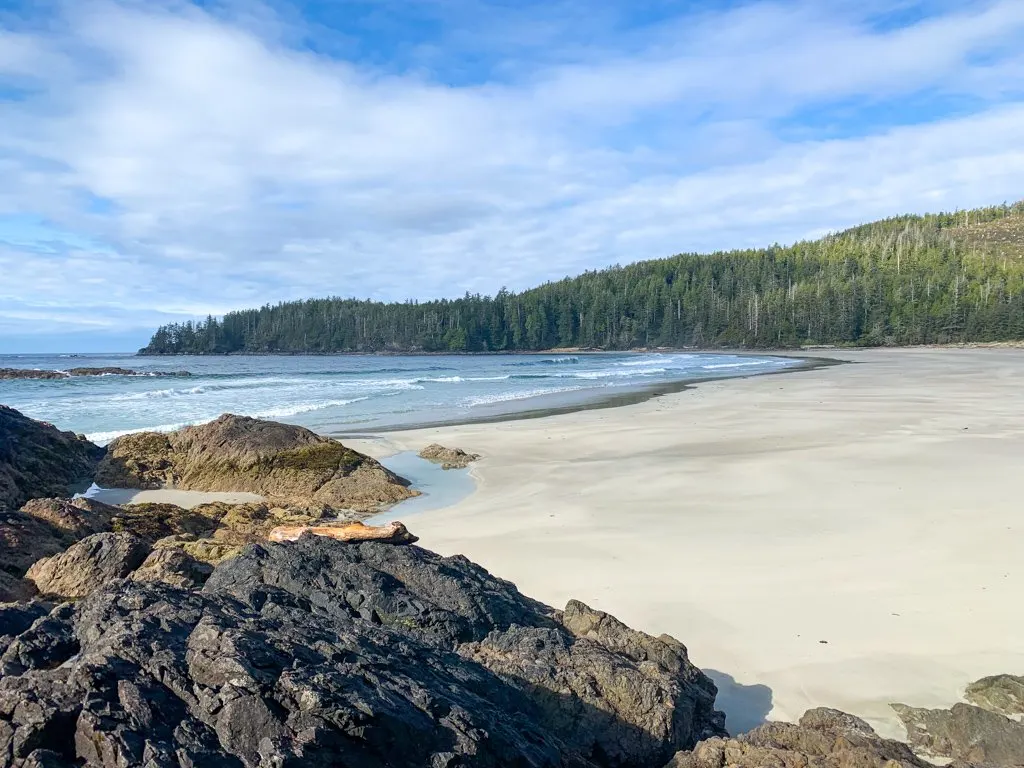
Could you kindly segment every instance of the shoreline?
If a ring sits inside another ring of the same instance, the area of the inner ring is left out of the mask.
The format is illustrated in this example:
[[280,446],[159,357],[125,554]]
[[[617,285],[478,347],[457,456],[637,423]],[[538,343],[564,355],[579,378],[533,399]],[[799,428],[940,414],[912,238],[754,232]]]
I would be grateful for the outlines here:
[[[797,360],[798,364],[785,369],[753,373],[740,373],[709,377],[691,377],[670,382],[656,383],[575,403],[558,406],[550,406],[490,416],[469,417],[375,428],[366,432],[344,431],[324,431],[323,435],[340,440],[370,440],[380,435],[481,424],[492,424],[537,419],[586,411],[618,408],[640,404],[662,396],[682,392],[708,382],[759,378],[814,370],[818,368],[843,365],[849,362],[836,359],[802,355],[764,355],[749,353],[753,357],[784,357]],[[741,353],[724,353],[743,357]],[[551,395],[537,395],[538,399]]]
[[1012,606],[1024,587],[1024,570],[1016,566],[1024,543],[1024,528],[1017,526],[1014,456],[1024,454],[1024,430],[1014,426],[1024,400],[1013,383],[1024,373],[1024,353],[1018,348],[917,349],[830,351],[860,365],[816,365],[807,376],[756,381],[760,376],[713,379],[631,405],[529,419],[391,432],[352,445],[371,454],[417,449],[432,441],[484,455],[470,470],[478,486],[469,499],[407,520],[423,546],[445,554],[462,553],[517,585],[524,593],[558,606],[572,596],[655,634],[666,631],[688,646],[694,663],[714,673],[733,729],[751,727],[767,719],[793,720],[812,706],[831,706],[864,717],[884,735],[905,736],[889,702],[935,707],[955,704],[966,682],[988,674],[1022,672],[1024,655],[1014,640],[1024,629]]

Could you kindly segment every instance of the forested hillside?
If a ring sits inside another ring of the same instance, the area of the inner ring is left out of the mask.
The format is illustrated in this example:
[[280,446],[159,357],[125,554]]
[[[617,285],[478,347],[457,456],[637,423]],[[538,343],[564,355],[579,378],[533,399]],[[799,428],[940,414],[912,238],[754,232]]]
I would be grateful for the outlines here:
[[747,251],[681,255],[594,271],[518,293],[503,290],[492,297],[469,295],[453,300],[389,304],[340,298],[312,299],[229,313],[224,318],[160,327],[142,354],[255,352],[502,351],[574,347],[621,349],[636,347],[782,347],[815,344],[881,345],[1024,339],[1024,202],[971,211],[923,216],[902,216],[862,226],[814,241]]

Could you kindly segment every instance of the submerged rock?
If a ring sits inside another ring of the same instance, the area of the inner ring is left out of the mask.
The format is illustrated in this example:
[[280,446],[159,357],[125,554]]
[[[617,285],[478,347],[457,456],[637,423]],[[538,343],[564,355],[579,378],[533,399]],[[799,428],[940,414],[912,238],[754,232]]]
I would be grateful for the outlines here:
[[1024,715],[1024,677],[1005,674],[983,678],[967,686],[965,697],[968,702],[987,710],[1008,716]]
[[97,376],[112,375],[135,376],[166,376],[179,377],[192,376],[189,371],[175,371],[171,372],[159,371],[142,372],[118,367],[76,367],[66,371],[29,369],[0,368],[0,380],[9,379],[58,380],[81,376]]
[[436,443],[424,448],[418,455],[422,458],[442,465],[442,469],[457,469],[464,468],[478,459],[478,455],[468,453],[458,448],[448,448]]
[[[369,541],[353,545],[308,535],[293,543],[254,546],[217,568],[200,592],[129,578],[43,616],[19,614],[17,630],[0,653],[0,753],[16,768],[29,765],[322,766],[417,768],[424,766],[552,766],[648,768],[663,756],[691,746],[705,729],[721,733],[711,701],[715,687],[678,652],[678,644],[642,635],[578,604],[565,612],[604,629],[590,637],[577,636],[559,623],[559,613],[529,598],[462,557],[444,558],[414,546],[398,547]],[[655,659],[638,660],[615,648],[650,649]],[[668,718],[672,701],[685,703]]]
[[714,738],[701,742],[694,750],[677,753],[665,768],[932,768],[931,764],[915,756],[905,743],[880,738],[864,720],[836,710],[820,708],[807,711],[797,724],[776,722],[766,724],[735,738]]
[[79,598],[84,597],[108,585],[111,580],[123,578],[141,565],[150,551],[150,546],[138,537],[124,533],[100,533],[82,539],[61,553],[38,561],[26,572],[26,579],[32,582],[41,594],[64,598]]
[[948,710],[916,708],[894,703],[892,707],[906,727],[911,746],[926,755],[994,766],[1016,768],[1024,764],[1024,724],[983,708],[959,702]]
[[166,487],[187,490],[249,492],[258,494],[279,504],[311,508],[348,509],[368,512],[415,495],[408,482],[389,471],[373,459],[301,427],[226,414],[212,422],[166,434],[149,432],[126,435],[112,442],[100,466],[96,482],[103,487],[156,489]]
[[62,432],[52,425],[31,419],[8,407],[0,405],[0,509],[17,509],[30,499],[66,495],[71,485],[91,479],[104,450],[82,437],[69,432]]

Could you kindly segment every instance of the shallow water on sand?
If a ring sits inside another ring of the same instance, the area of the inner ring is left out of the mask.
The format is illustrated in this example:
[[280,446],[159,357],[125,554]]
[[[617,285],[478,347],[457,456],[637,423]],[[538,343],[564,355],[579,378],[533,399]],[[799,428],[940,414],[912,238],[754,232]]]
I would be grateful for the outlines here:
[[461,422],[508,417],[531,411],[582,406],[674,382],[773,372],[797,365],[799,361],[779,357],[667,353],[601,353],[445,356],[254,356],[153,358],[128,355],[0,355],[0,367],[60,370],[76,367],[126,367],[146,374],[187,370],[194,375],[180,378],[155,375],[82,377],[54,380],[0,380],[0,402],[33,417],[85,435],[103,444],[124,433],[143,430],[169,431],[188,424],[203,423],[227,412],[303,425],[323,434],[346,435],[432,423]]

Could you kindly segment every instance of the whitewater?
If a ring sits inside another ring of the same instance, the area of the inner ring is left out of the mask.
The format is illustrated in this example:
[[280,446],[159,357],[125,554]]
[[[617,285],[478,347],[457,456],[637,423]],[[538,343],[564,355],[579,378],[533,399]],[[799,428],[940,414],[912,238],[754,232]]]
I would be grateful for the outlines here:
[[189,370],[191,377],[131,376],[78,377],[58,380],[0,380],[0,402],[102,444],[126,433],[144,430],[169,431],[190,424],[204,423],[226,412],[298,424],[328,435],[348,435],[425,425],[499,419],[597,405],[629,395],[656,391],[680,382],[775,372],[798,363],[781,357],[690,353],[582,353],[437,356],[209,356],[158,358],[127,355],[0,355],[0,367],[61,370],[73,367],[121,366],[145,373]]

